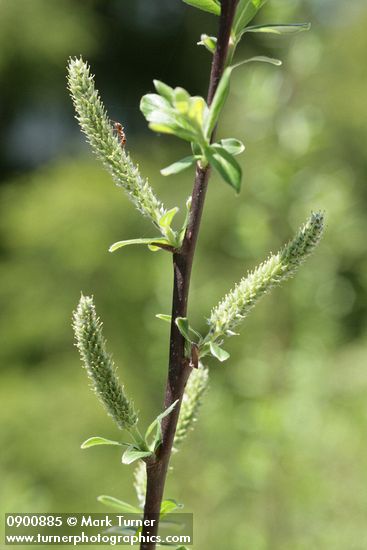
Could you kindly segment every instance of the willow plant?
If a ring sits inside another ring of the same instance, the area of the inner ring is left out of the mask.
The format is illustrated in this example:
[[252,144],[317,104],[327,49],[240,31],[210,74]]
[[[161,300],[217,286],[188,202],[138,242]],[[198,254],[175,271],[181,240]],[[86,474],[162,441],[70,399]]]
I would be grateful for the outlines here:
[[[152,251],[163,250],[172,256],[174,280],[171,315],[156,315],[161,319],[170,323],[169,362],[163,410],[144,432],[140,429],[137,410],[118,379],[112,358],[108,353],[102,331],[102,324],[96,314],[93,298],[82,296],[74,315],[74,327],[77,347],[94,390],[119,429],[127,433],[123,440],[130,438],[130,442],[112,441],[99,436],[92,437],[82,444],[82,449],[97,445],[120,445],[125,447],[122,457],[123,464],[136,463],[135,482],[138,505],[129,504],[113,496],[101,495],[98,500],[122,511],[141,513],[144,519],[158,518],[180,506],[172,499],[163,500],[164,487],[172,452],[178,450],[195,423],[202,399],[208,385],[208,369],[205,365],[205,357],[211,356],[222,362],[230,356],[223,346],[228,338],[234,336],[246,317],[262,296],[291,276],[318,245],[323,229],[323,213],[312,213],[291,241],[248,274],[214,307],[208,317],[206,334],[201,334],[191,326],[187,317],[187,311],[191,271],[210,174],[213,169],[234,192],[240,193],[242,176],[236,156],[244,151],[243,142],[231,137],[217,141],[215,135],[221,112],[229,94],[232,72],[253,61],[281,65],[281,61],[261,55],[233,63],[237,45],[251,33],[268,33],[283,35],[309,30],[309,23],[249,25],[267,0],[183,0],[188,4],[218,17],[218,36],[202,35],[198,44],[209,51],[212,61],[207,98],[192,96],[182,87],[174,88],[158,80],[154,81],[155,93],[149,93],[141,99],[140,107],[152,131],[174,135],[188,143],[190,154],[160,171],[168,178],[192,166],[196,168],[193,189],[186,203],[186,218],[181,228],[172,225],[179,207],[166,208],[128,153],[123,126],[111,121],[95,86],[95,81],[88,65],[82,58],[70,59],[68,70],[68,86],[76,111],[76,117],[94,152],[110,173],[116,185],[122,188],[139,212],[153,223],[154,229],[153,237],[119,241],[110,246],[111,253],[131,244],[144,244]],[[149,540],[158,533],[158,522],[141,532],[141,549],[154,549],[157,545]]]

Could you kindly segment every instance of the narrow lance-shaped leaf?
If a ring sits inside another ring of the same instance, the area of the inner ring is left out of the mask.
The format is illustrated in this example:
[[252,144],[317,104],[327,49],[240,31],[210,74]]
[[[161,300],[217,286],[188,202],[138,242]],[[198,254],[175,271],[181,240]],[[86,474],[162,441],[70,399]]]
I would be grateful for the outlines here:
[[231,66],[226,68],[221,78],[213,99],[209,109],[208,115],[205,121],[204,125],[204,129],[206,137],[209,138],[211,135],[214,129],[219,117],[219,115],[229,94],[230,80],[231,74],[235,66]]
[[178,213],[179,209],[178,207],[174,207],[168,211],[160,218],[159,223],[160,227],[164,229],[170,228],[173,220],[174,216]]
[[237,42],[241,37],[241,35],[245,28],[248,24],[255,16],[267,0],[239,0],[236,10],[236,12],[232,28],[232,31]]
[[204,11],[211,13],[218,16],[220,15],[220,4],[218,0],[183,0],[185,3]]
[[128,465],[134,462],[139,459],[146,458],[152,455],[152,452],[138,449],[135,446],[131,445],[126,450],[123,454],[122,457],[122,463]]
[[195,343],[201,339],[201,334],[191,327],[186,317],[178,317],[175,319],[175,323],[179,330],[181,334],[185,339],[187,341],[191,343]]
[[141,244],[150,246],[158,245],[154,248],[159,248],[160,245],[169,246],[173,243],[166,239],[167,238],[158,237],[156,238],[142,238],[119,241],[113,244],[109,248],[109,252],[114,252],[119,249],[130,245],[134,245]]
[[308,31],[312,28],[310,23],[300,23],[298,24],[280,24],[262,25],[258,25],[245,28],[244,33],[266,33],[279,35],[296,34],[300,32]]
[[192,155],[187,157],[186,157],[178,161],[161,170],[161,174],[164,176],[168,176],[180,173],[181,172],[194,165],[200,158],[201,157]]
[[167,409],[158,415],[155,419],[149,426],[146,431],[145,436],[146,440],[149,436],[157,426],[159,426],[162,420],[171,413],[179,401],[177,399],[175,402],[170,405]]
[[171,323],[172,316],[167,314],[156,314],[156,318],[157,318],[166,322]]
[[241,186],[242,171],[240,166],[233,156],[224,148],[217,144],[215,144],[206,150],[206,155],[210,164],[214,167],[227,183],[233,187],[238,194],[240,192]]
[[265,56],[257,56],[247,59],[225,69],[222,76],[209,109],[207,116],[205,117],[204,130],[207,140],[210,137],[214,129],[229,93],[231,77],[233,70],[247,63],[257,61],[270,63],[274,65],[280,65],[283,63],[279,60]]
[[244,60],[241,64],[256,62],[268,63],[276,66],[280,66],[282,65],[282,61],[278,59],[274,58],[271,58],[267,56],[254,56],[254,57]]
[[95,436],[88,439],[82,443],[81,448],[84,449],[95,446],[102,445],[108,445],[119,446],[123,445],[120,442],[107,439],[102,437],[96,436]]
[[97,498],[98,502],[122,512],[136,514],[140,514],[141,510],[138,508],[114,497],[106,495],[102,495]]

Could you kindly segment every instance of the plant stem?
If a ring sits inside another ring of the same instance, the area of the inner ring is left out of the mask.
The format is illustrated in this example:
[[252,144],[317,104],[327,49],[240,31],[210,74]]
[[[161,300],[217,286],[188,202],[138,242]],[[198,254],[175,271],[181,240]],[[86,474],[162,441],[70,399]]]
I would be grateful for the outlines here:
[[[183,243],[182,248],[173,255],[174,285],[173,290],[171,332],[170,337],[170,351],[168,375],[165,394],[164,407],[169,407],[175,400],[180,400],[173,410],[162,422],[163,441],[156,453],[155,457],[147,461],[147,483],[146,500],[144,510],[144,520],[154,521],[154,526],[144,526],[142,532],[143,541],[150,537],[155,537],[158,532],[159,516],[169,462],[179,415],[181,402],[187,382],[191,372],[188,360],[185,356],[185,346],[184,340],[175,323],[176,317],[186,317],[191,273],[196,244],[198,236],[210,172],[209,167],[201,168],[197,166],[192,198],[190,218]],[[236,7],[238,0],[222,0],[217,45],[212,64],[207,101],[209,106],[212,101],[226,63],[231,29]],[[139,550],[155,550],[156,542],[142,542]]]

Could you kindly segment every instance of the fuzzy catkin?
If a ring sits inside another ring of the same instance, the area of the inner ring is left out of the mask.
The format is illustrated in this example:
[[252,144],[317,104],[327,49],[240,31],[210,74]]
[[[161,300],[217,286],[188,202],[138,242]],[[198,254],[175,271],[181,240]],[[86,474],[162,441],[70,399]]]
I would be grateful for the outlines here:
[[232,335],[234,330],[248,314],[260,298],[276,286],[293,275],[296,270],[310,254],[318,244],[322,236],[324,221],[324,215],[320,212],[312,213],[305,224],[300,228],[294,239],[275,255],[271,255],[268,259],[245,277],[236,285],[212,311],[208,321],[210,328],[207,338],[208,341],[213,341],[224,336]]
[[195,422],[202,402],[202,398],[208,386],[209,377],[208,374],[208,369],[200,364],[198,368],[193,370],[188,381],[182,401],[180,413],[174,440],[174,447],[176,451],[191,430],[192,430]]
[[146,465],[143,461],[139,461],[135,469],[134,474],[134,486],[139,504],[142,509],[144,507],[146,492],[146,484],[147,480],[146,469]]
[[155,195],[147,180],[142,178],[137,165],[133,163],[128,153],[122,148],[117,135],[113,132],[113,127],[98,92],[95,87],[94,77],[91,73],[88,64],[81,58],[74,58],[69,60],[68,71],[68,86],[76,111],[76,117],[94,152],[110,173],[117,185],[124,188],[134,205],[158,227],[160,218],[167,212]]
[[103,336],[102,329],[102,324],[96,314],[95,308],[92,297],[86,297],[82,295],[76,311],[73,316],[73,325],[76,341],[76,345],[79,351],[82,362],[92,383],[92,387],[109,414],[121,429],[131,430],[136,425],[138,418],[133,405],[126,395],[124,389],[119,382],[111,356],[106,352],[106,342]]

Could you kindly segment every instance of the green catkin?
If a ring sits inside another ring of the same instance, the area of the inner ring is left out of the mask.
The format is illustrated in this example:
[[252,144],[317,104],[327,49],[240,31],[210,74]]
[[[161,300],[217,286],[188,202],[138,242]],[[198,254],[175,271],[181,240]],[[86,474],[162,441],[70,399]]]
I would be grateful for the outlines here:
[[142,509],[144,507],[146,491],[146,483],[147,479],[146,472],[146,466],[143,461],[139,461],[135,469],[134,474],[134,486],[139,504]]
[[192,374],[190,376],[182,401],[180,413],[175,436],[174,443],[174,447],[176,451],[191,430],[192,430],[197,419],[198,412],[200,408],[203,396],[208,386],[208,369],[202,365],[200,363],[198,368],[193,370]]
[[68,86],[76,112],[76,117],[93,150],[109,172],[117,185],[124,188],[130,199],[141,213],[151,219],[155,226],[159,228],[159,221],[166,211],[162,203],[158,200],[146,179],[142,178],[137,165],[133,163],[129,155],[121,145],[119,139],[114,130],[98,92],[95,87],[94,77],[91,73],[88,64],[81,58],[74,58],[69,60],[68,71]]
[[106,352],[106,342],[103,336],[102,329],[102,323],[96,314],[95,308],[92,297],[86,297],[82,295],[77,308],[73,316],[73,325],[76,341],[76,345],[79,351],[82,362],[92,383],[92,387],[109,414],[121,429],[131,430],[136,425],[138,418],[133,405],[126,395],[123,387],[119,382],[111,356]]
[[274,287],[292,276],[297,269],[312,252],[318,244],[323,233],[324,217],[322,212],[312,213],[305,224],[300,228],[294,239],[275,255],[271,255],[267,260],[241,280],[212,311],[208,321],[210,329],[205,341],[214,341],[225,336],[233,336],[233,331],[243,320],[261,297],[266,294]]

